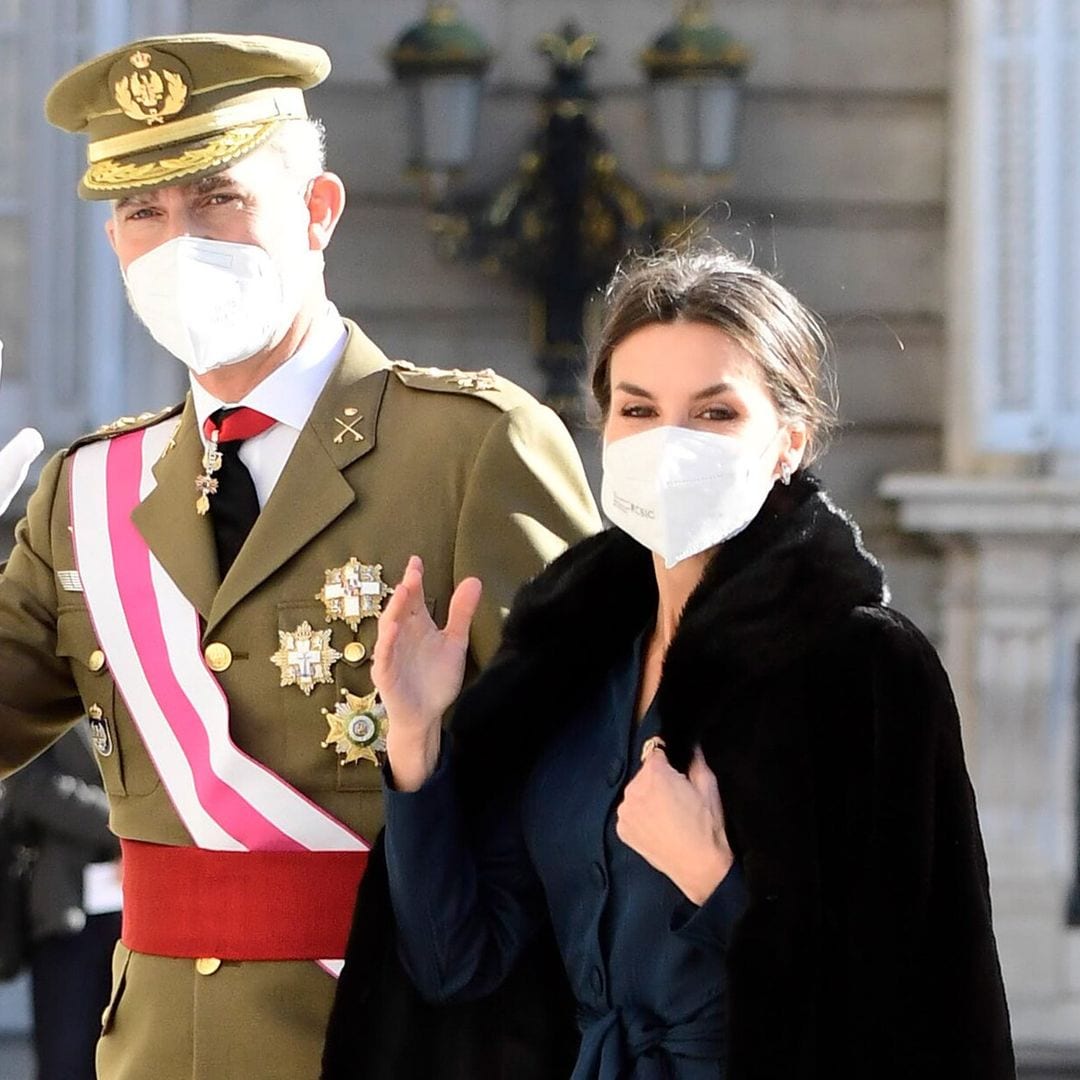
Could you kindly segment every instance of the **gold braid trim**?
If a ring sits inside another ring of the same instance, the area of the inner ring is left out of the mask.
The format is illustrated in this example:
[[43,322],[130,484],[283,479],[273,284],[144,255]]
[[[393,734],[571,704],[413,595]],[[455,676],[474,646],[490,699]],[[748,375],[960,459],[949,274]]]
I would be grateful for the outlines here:
[[242,154],[252,151],[267,139],[277,125],[276,119],[264,123],[231,128],[199,147],[187,150],[178,155],[143,163],[127,163],[111,159],[95,163],[87,169],[82,182],[89,191],[114,191],[158,185],[200,172],[223,167]]

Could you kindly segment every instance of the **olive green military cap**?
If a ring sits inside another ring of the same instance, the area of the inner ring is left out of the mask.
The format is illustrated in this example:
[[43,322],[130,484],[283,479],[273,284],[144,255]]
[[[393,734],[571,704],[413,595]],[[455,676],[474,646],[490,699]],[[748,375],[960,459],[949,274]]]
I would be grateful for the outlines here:
[[181,182],[189,182],[221,170],[263,145],[282,121],[307,117],[303,91],[323,81],[331,69],[328,54],[316,45],[274,37],[219,34],[192,34],[141,39],[85,62],[61,77],[46,96],[45,111],[49,122],[67,131],[88,134],[88,167],[78,187],[83,199],[112,199]]

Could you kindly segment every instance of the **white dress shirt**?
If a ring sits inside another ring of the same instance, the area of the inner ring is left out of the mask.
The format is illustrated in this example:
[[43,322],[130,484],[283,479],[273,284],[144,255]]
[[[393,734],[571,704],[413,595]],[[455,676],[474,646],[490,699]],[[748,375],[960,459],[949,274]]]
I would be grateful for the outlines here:
[[277,423],[260,434],[245,441],[238,454],[250,472],[256,491],[260,509],[264,506],[279,478],[317,399],[344,350],[347,332],[335,305],[329,304],[324,314],[314,323],[301,346],[291,357],[256,386],[240,402],[221,402],[191,377],[191,389],[200,437],[205,446],[207,441],[203,429],[206,418],[221,407],[247,406],[273,418]]

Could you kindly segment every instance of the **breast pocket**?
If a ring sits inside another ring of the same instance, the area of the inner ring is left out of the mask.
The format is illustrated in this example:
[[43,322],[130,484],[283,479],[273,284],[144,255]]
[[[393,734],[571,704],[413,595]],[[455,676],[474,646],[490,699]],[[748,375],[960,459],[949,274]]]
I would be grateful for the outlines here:
[[[279,668],[284,681],[296,680],[281,688],[289,771],[308,791],[351,791],[376,790],[382,785],[378,768],[366,761],[344,763],[335,749],[331,716],[338,716],[338,704],[349,705],[344,692],[360,696],[371,694],[370,662],[377,635],[377,619],[363,619],[355,632],[343,621],[326,622],[324,605],[316,601],[292,601],[278,604],[278,627],[280,635]],[[305,663],[315,678],[307,695],[301,688]],[[299,632],[306,626],[323,636],[309,643]]]
[[106,792],[113,796],[127,795],[122,754],[116,729],[116,690],[105,657],[94,634],[88,612],[81,607],[58,611],[56,654],[68,660],[90,724],[92,746]]
[[[322,603],[295,600],[278,604],[278,620],[283,650],[297,639],[297,631],[305,625],[320,633],[330,632],[319,644],[329,646],[336,656],[329,665],[329,682],[316,682],[306,696],[297,684],[281,687],[289,770],[310,791],[376,791],[382,788],[381,768],[366,758],[345,761],[348,744],[341,728],[347,728],[349,713],[357,701],[372,694],[371,660],[378,636],[378,618],[367,618],[360,621],[355,631],[341,619],[327,623]],[[292,679],[304,658],[297,650],[285,678]],[[428,599],[428,607],[434,616],[435,600]],[[288,657],[281,655],[282,662],[288,663]],[[316,664],[313,655],[307,661]]]
[[160,786],[160,779],[114,681],[107,658],[94,633],[88,611],[83,607],[72,607],[59,610],[57,621],[57,654],[68,659],[88,717],[94,754],[101,773],[105,790],[112,796],[134,796],[150,794]]

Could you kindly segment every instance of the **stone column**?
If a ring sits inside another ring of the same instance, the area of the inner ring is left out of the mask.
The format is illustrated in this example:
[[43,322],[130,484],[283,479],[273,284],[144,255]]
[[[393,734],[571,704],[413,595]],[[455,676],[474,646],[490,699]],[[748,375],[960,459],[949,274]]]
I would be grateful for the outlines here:
[[942,648],[962,713],[966,748],[989,858],[997,930],[1017,1043],[1054,1042],[1080,1049],[1080,928],[1067,924],[1068,897],[1078,871],[1080,582],[1080,219],[1073,207],[1080,164],[1080,64],[1077,45],[1080,5],[1076,0],[956,0],[949,207],[948,387],[945,466],[940,474],[887,476],[880,493],[898,503],[900,526],[934,538],[943,556]]

